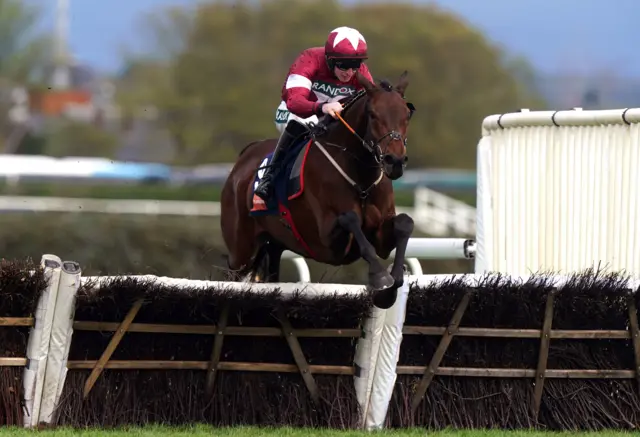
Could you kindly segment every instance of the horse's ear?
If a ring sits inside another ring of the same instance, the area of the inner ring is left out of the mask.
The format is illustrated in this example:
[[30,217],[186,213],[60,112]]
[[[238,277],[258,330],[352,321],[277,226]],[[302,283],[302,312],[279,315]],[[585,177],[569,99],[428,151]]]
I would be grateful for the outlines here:
[[404,97],[405,91],[409,83],[408,78],[408,71],[405,70],[400,77],[398,82],[395,86],[394,88]]
[[356,71],[356,76],[358,80],[358,81],[368,94],[376,90],[377,88],[376,84],[368,80],[365,76],[360,73],[360,71]]

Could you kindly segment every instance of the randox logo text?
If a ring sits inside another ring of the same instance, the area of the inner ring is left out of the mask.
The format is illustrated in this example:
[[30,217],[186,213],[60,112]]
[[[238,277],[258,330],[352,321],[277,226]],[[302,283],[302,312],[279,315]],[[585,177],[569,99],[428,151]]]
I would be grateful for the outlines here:
[[342,96],[352,96],[355,92],[355,87],[348,85],[335,85],[324,82],[314,82],[312,85],[312,89],[326,95],[331,97]]

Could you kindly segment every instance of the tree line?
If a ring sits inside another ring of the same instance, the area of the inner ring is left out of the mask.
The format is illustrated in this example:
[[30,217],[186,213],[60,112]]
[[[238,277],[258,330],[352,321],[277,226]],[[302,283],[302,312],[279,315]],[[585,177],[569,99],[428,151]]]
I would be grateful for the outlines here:
[[280,92],[290,64],[304,48],[323,45],[330,30],[343,24],[358,28],[367,40],[370,52],[369,65],[375,80],[387,78],[393,81],[406,69],[411,73],[407,98],[418,108],[410,128],[409,148],[412,166],[474,168],[476,158],[475,150],[483,117],[493,113],[516,110],[522,107],[538,107],[545,104],[530,86],[531,68],[525,60],[511,57],[457,17],[435,6],[397,3],[344,5],[335,0],[263,0],[258,2],[241,1],[237,2],[213,1],[202,4],[192,11],[177,7],[158,11],[146,18],[143,26],[149,51],[143,56],[132,55],[121,78],[120,102],[132,117],[139,108],[151,105],[158,109],[162,126],[166,128],[176,147],[175,161],[183,164],[216,161],[233,161],[239,149],[254,139],[277,136],[273,121],[276,108],[280,101]]
[[[118,157],[118,149],[128,142],[127,132],[137,123],[145,123],[145,134],[134,136],[141,159],[184,165],[236,160],[237,152],[250,141],[278,135],[273,122],[282,86],[291,63],[304,48],[323,44],[329,31],[343,24],[359,29],[367,40],[370,50],[369,66],[375,79],[396,79],[406,68],[411,76],[407,97],[418,109],[411,124],[408,144],[412,167],[475,168],[476,150],[482,118],[493,113],[517,110],[522,107],[539,108],[545,104],[532,87],[532,69],[526,60],[514,57],[456,16],[436,6],[393,2],[347,5],[335,0],[286,0],[234,1],[214,0],[201,3],[191,9],[184,7],[157,8],[140,18],[137,46],[142,46],[143,50],[125,55],[123,71],[113,79],[117,86],[116,98],[123,116],[117,128],[104,129],[57,120],[44,129],[47,140],[28,138],[20,149],[25,153],[67,154]],[[33,73],[52,63],[51,50],[46,50],[47,38],[32,32],[38,11],[17,0],[0,0],[0,35],[9,35],[0,39],[0,80],[15,82],[30,80],[29,86],[45,86],[44,78]],[[160,150],[168,144],[172,153]]]
[[[116,145],[123,142],[123,134],[140,122],[153,127],[143,144],[146,161],[158,159],[160,146],[168,137],[175,151],[169,161],[173,164],[188,165],[235,160],[239,150],[252,140],[278,135],[273,120],[289,65],[304,48],[323,44],[329,31],[343,24],[360,29],[370,46],[369,66],[375,79],[396,79],[406,68],[411,76],[406,98],[418,108],[409,128],[410,167],[441,167],[474,168],[481,121],[488,114],[544,106],[530,85],[531,69],[526,60],[514,58],[463,21],[436,6],[398,3],[345,5],[333,0],[265,0],[257,1],[209,1],[191,10],[184,8],[157,9],[141,19],[138,45],[144,50],[128,53],[124,70],[114,79],[123,117],[119,132],[58,120],[43,127],[48,140],[31,139],[20,152],[105,156],[117,155]],[[222,265],[219,233],[210,220],[190,219],[43,215],[26,219],[24,215],[5,217],[0,227],[7,230],[0,238],[4,257],[40,256],[45,251],[79,261],[95,274],[146,273],[204,278],[217,273],[216,265]],[[36,15],[18,0],[0,0],[0,35],[11,35],[0,38],[0,79],[46,89],[46,79],[36,73],[52,60],[46,37],[24,37]],[[339,271],[333,282],[359,282],[364,271],[358,265]],[[59,226],[61,219],[74,234],[58,241],[41,237],[51,230],[48,222]],[[465,271],[469,266],[446,262],[441,265],[429,265],[429,272]],[[5,112],[0,109],[0,130]],[[9,16],[6,6],[14,8]],[[317,266],[319,273],[327,266]]]

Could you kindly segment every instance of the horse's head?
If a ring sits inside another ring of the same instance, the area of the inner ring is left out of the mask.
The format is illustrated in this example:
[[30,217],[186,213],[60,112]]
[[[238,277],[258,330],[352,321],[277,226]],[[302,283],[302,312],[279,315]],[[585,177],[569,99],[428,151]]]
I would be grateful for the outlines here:
[[404,94],[408,84],[408,73],[406,70],[400,77],[398,83],[394,86],[384,80],[378,85],[371,82],[357,71],[357,77],[369,97],[367,103],[366,112],[368,119],[368,128],[364,140],[369,143],[376,158],[381,164],[384,172],[392,181],[402,177],[408,158],[406,152],[407,132],[409,121],[415,109],[413,105],[404,100]]

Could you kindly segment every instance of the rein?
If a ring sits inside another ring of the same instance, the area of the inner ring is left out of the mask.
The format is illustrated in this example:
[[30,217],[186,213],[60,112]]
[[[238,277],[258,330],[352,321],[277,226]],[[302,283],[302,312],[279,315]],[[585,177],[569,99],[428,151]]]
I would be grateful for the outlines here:
[[[405,148],[408,140],[403,138],[401,134],[394,130],[389,131],[384,135],[376,140],[372,140],[368,141],[359,135],[340,114],[335,114],[337,119],[345,126],[348,131],[358,139],[360,143],[373,157],[380,172],[378,177],[369,187],[362,189],[357,182],[346,173],[321,143],[317,140],[317,136],[326,133],[327,127],[322,125],[319,126],[319,132],[314,129],[315,125],[310,122],[311,134],[314,143],[341,175],[359,194],[363,210],[367,199],[372,191],[382,180],[384,176],[383,163],[385,156],[380,145],[388,136],[391,141],[402,141]],[[353,98],[342,105],[343,112],[352,106],[366,94],[366,90],[361,89]],[[410,111],[409,118],[411,118],[416,108],[412,103],[406,102],[407,107]],[[386,91],[393,92],[392,86],[387,83],[382,85]],[[369,128],[364,136],[371,133]],[[365,107],[365,116],[367,110]],[[347,150],[341,147],[343,151]]]
[[[339,113],[335,115],[349,131],[359,140],[361,144],[367,151],[373,155],[379,169],[379,175],[375,181],[368,187],[364,189],[344,171],[322,144],[314,138],[314,143],[341,175],[359,194],[361,201],[361,206],[364,208],[367,199],[371,191],[382,181],[384,174],[381,166],[382,160],[382,151],[379,144],[385,137],[390,136],[394,139],[401,139],[401,137],[397,132],[393,131],[383,136],[375,143],[365,141],[344,119]],[[355,97],[343,106],[343,111],[352,105],[363,96],[366,92],[362,89]]]
[[382,168],[379,169],[380,171],[378,178],[366,189],[361,189],[358,183],[351,178],[339,165],[335,160],[329,153],[324,146],[321,145],[318,141],[314,139],[314,143],[321,151],[329,161],[343,177],[355,190],[359,192],[359,195],[364,204],[372,189],[376,187],[381,181],[384,175]]
[[[379,165],[382,161],[382,152],[380,144],[387,136],[394,140],[402,140],[402,136],[397,132],[393,130],[384,135],[374,142],[373,140],[368,142],[358,135],[356,131],[344,120],[340,114],[336,114],[336,116],[344,125],[361,143],[365,148],[368,151],[374,155],[374,158]],[[406,138],[405,140],[405,146],[406,144]]]

